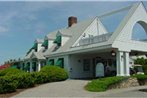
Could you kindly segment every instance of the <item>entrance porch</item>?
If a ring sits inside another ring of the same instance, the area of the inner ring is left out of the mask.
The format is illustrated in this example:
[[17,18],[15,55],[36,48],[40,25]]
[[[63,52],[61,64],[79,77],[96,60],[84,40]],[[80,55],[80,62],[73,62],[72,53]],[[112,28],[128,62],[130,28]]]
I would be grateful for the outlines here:
[[129,76],[130,74],[130,69],[129,58],[130,60],[129,54],[131,53],[124,51],[118,51],[118,49],[103,49],[105,50],[97,51],[93,51],[87,52],[76,54],[70,55],[69,58],[70,65],[69,68],[69,74],[70,78],[94,78],[98,77],[96,75],[97,72],[96,67],[98,63],[102,63],[104,67],[103,72],[104,72],[104,76]]

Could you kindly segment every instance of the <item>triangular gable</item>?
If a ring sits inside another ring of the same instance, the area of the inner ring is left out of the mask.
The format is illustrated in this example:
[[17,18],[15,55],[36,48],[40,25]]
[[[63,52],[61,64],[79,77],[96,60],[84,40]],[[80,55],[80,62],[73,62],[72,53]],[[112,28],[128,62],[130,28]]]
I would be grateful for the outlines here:
[[131,40],[133,26],[138,22],[143,21],[147,23],[147,14],[145,9],[142,3],[137,3],[133,5],[129,11],[127,16],[125,16],[125,17],[122,21],[118,27],[112,35],[110,39],[109,40],[110,43],[113,43],[115,41],[123,41],[123,42],[127,41],[127,42]]
[[108,33],[108,32],[105,28],[101,22],[98,18],[97,16],[93,21],[85,30],[79,37],[79,39],[75,42],[73,46],[78,46],[79,44],[79,40],[85,38],[87,38],[91,36],[96,36]]
[[57,36],[58,36],[62,35],[60,31],[58,31],[56,35]]
[[113,34],[109,40],[110,44],[112,44],[113,49],[114,48],[118,48],[121,51],[129,51],[133,50],[140,51],[147,51],[147,43],[142,42],[140,41],[136,41],[132,40],[132,33],[133,33],[132,31],[135,24],[138,23],[142,25],[144,24],[147,28],[147,13],[145,8],[143,4],[141,3],[136,3],[138,4],[134,4],[130,10],[127,16],[124,18],[119,26]]
[[98,27],[97,25],[98,31],[98,35],[100,35],[108,33],[108,32],[100,20],[98,18]]
[[93,21],[87,28],[83,33],[86,35],[83,37],[87,38],[85,37],[89,37],[89,35],[95,36],[104,34],[108,33],[106,29],[104,27],[100,20],[96,17],[94,21]]
[[36,58],[38,57],[34,54],[36,53],[32,53],[30,57],[31,58]]

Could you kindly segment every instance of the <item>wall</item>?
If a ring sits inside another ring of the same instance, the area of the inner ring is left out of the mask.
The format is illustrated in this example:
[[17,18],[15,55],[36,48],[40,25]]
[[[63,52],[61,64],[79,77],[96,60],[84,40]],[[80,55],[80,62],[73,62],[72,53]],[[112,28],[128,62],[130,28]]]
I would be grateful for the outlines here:
[[[110,38],[113,39],[115,39],[115,41],[114,42],[112,45],[112,47],[117,48],[119,48],[119,50],[128,51],[134,50],[138,51],[142,51],[147,52],[147,43],[139,41],[132,40],[132,33],[133,33],[132,31],[135,24],[139,22],[140,24],[140,22],[143,23],[143,22],[147,23],[147,14],[142,4],[140,3],[134,11],[134,9],[129,11],[127,16],[124,19],[119,26],[115,31],[112,36],[114,37]],[[146,27],[147,25],[143,26]],[[115,37],[116,37],[116,40],[115,38],[112,38]],[[109,41],[110,42],[112,40],[109,40]]]
[[95,19],[86,29],[83,33],[74,44],[73,46],[78,46],[79,45],[79,41],[82,39],[87,38],[94,36],[96,36],[108,33],[104,26],[103,25],[100,20],[97,19],[99,18],[95,18]]
[[67,54],[66,56],[54,57],[48,58],[48,61],[50,59],[54,59],[54,63],[56,63],[59,58],[64,58],[64,68],[69,74],[69,56]]
[[60,37],[62,38],[61,42],[62,40],[61,45],[62,43],[61,47],[62,46],[69,40],[69,37],[64,36]]
[[37,53],[42,47],[42,43],[38,43],[37,48]]
[[[71,55],[70,57],[69,55],[70,64],[69,69],[71,69],[69,75],[70,73],[70,78],[84,78],[93,77],[93,66],[91,57],[85,57],[77,55]],[[90,71],[84,71],[83,68],[83,59],[87,59],[87,58],[91,59]]]
[[48,49],[52,47],[54,45],[53,41],[55,40],[48,40]]

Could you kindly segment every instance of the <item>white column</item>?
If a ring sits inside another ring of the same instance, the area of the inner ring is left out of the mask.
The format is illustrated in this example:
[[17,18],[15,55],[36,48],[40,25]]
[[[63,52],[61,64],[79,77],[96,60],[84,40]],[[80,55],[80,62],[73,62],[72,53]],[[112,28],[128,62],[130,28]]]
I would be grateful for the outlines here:
[[124,52],[124,60],[125,61],[124,64],[125,62],[124,66],[125,64],[124,69],[125,76],[130,76],[130,72],[129,63],[129,52]]
[[32,72],[32,62],[30,60],[29,64],[30,62],[30,72]]
[[124,76],[124,56],[122,51],[117,51],[116,57],[117,63],[117,76]]
[[38,61],[38,71],[42,70],[41,69],[41,63],[42,62]]

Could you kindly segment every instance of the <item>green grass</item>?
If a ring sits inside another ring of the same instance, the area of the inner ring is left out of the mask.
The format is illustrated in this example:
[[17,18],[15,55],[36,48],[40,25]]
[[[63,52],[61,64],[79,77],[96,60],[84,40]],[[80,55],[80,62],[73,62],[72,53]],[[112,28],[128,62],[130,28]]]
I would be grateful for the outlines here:
[[110,86],[117,83],[121,82],[121,81],[126,79],[126,77],[106,77],[108,78],[104,78],[93,80],[86,85],[85,88],[86,90],[94,92],[99,92],[106,91],[108,88]]

